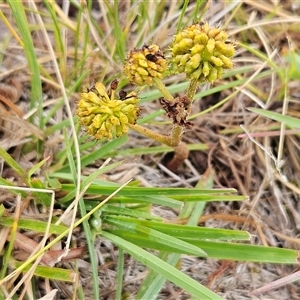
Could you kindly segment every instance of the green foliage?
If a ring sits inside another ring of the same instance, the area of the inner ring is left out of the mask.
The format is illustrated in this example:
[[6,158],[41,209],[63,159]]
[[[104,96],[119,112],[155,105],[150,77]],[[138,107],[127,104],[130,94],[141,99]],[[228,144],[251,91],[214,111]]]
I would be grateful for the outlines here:
[[[189,293],[196,299],[220,299],[222,298],[176,268],[182,253],[203,258],[270,263],[297,264],[297,251],[288,249],[250,245],[250,235],[247,231],[200,227],[199,221],[206,203],[214,201],[244,201],[248,197],[239,195],[235,189],[213,189],[212,175],[200,180],[195,188],[150,188],[141,186],[140,181],[128,182],[123,185],[107,180],[103,175],[113,172],[125,159],[148,154],[158,155],[174,151],[173,147],[159,145],[127,148],[128,135],[109,141],[95,142],[80,132],[77,117],[65,119],[63,95],[59,95],[47,109],[43,109],[42,80],[56,87],[55,94],[64,88],[72,103],[72,97],[95,79],[106,83],[117,77],[123,86],[128,82],[121,78],[121,63],[125,60],[128,46],[141,46],[152,39],[153,33],[159,29],[166,2],[160,1],[128,2],[134,9],[127,11],[126,20],[120,21],[119,1],[99,1],[104,18],[101,26],[91,13],[93,2],[88,0],[86,6],[75,1],[70,1],[77,11],[76,17],[72,19],[60,15],[55,3],[45,1],[41,11],[28,7],[20,1],[8,1],[13,16],[15,33],[25,53],[30,75],[30,108],[36,111],[28,121],[42,129],[48,141],[55,137],[63,137],[63,147],[55,149],[52,158],[40,159],[42,152],[47,153],[48,148],[36,136],[30,136],[31,142],[37,150],[37,158],[33,166],[26,168],[6,149],[0,147],[0,156],[8,169],[14,172],[16,181],[0,176],[1,188],[20,198],[23,205],[29,199],[38,214],[57,212],[52,218],[43,220],[29,219],[23,213],[13,215],[1,205],[0,226],[11,229],[11,239],[2,248],[3,263],[0,285],[11,279],[15,275],[33,270],[33,276],[54,280],[74,283],[79,272],[54,266],[34,266],[35,260],[40,258],[53,246],[67,237],[69,233],[76,237],[75,228],[84,231],[92,270],[93,298],[100,299],[98,271],[94,242],[97,237],[111,241],[119,250],[116,299],[121,299],[123,282],[124,254],[128,253],[147,267],[149,272],[138,292],[137,299],[155,299],[167,279],[171,281]],[[195,93],[195,101],[226,90],[235,89],[230,95],[203,111],[191,115],[190,120],[203,115],[230,101],[247,84],[252,85],[253,94],[260,94],[255,88],[255,83],[275,74],[283,80],[284,70],[265,54],[249,46],[240,44],[244,49],[272,68],[258,72],[253,78],[249,75],[253,68],[251,64],[236,67],[224,75],[221,83]],[[43,18],[43,24],[38,23],[38,28],[46,28],[53,36],[53,46],[64,87],[58,84],[52,70],[38,58],[33,41],[34,25],[29,23],[27,12]],[[14,240],[18,231],[35,233],[39,236],[50,235],[49,243],[23,263],[14,259]],[[205,1],[197,1],[196,10],[189,14],[188,1],[172,3],[173,10],[182,13],[177,16],[177,31],[194,20],[198,20],[205,12]],[[298,119],[262,109],[248,108],[253,112],[283,123],[292,128],[300,128],[300,123]],[[151,213],[150,208],[154,205],[179,210],[178,221],[185,220],[186,225],[175,224]],[[171,122],[157,118],[165,113],[161,108],[138,119],[137,124],[154,124],[164,130]],[[288,77],[299,80],[299,53],[288,53],[285,58],[290,64]],[[162,96],[161,90],[145,90],[140,93],[140,103],[146,105]],[[188,90],[188,82],[175,82],[167,87],[172,96]],[[59,216],[73,207],[76,212],[70,226],[59,222]],[[66,30],[74,39],[74,51],[69,54],[70,45],[66,45],[63,34]],[[187,150],[209,150],[210,144],[187,144]],[[24,144],[22,155],[28,154],[29,145]],[[91,173],[81,174],[90,166],[94,167]],[[56,195],[55,203],[58,208],[54,208],[53,194]],[[79,289],[78,296],[82,298],[84,293]],[[154,8],[154,18],[148,13]],[[99,169],[94,168],[96,164],[104,165]],[[174,19],[168,19],[171,28]],[[262,101],[267,101],[266,97],[261,97]],[[136,31],[131,35],[130,28]]]
[[248,110],[258,114],[283,123],[289,127],[292,128],[300,128],[300,120],[296,118],[289,116],[285,116],[285,115],[270,111],[264,109],[252,108],[248,108]]
[[300,54],[294,51],[288,51],[290,52],[286,53],[285,58],[286,60],[289,64],[288,76],[292,79],[300,80]]

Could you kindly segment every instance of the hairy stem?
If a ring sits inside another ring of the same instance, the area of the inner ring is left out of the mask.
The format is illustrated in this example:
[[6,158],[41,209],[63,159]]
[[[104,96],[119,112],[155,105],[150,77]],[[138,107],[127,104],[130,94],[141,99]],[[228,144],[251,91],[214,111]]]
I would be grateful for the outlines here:
[[[188,158],[189,152],[189,151],[186,144],[187,143],[181,142],[182,132],[183,134],[183,129],[181,126],[175,125],[172,131],[171,137],[174,141],[178,142],[177,145],[179,146],[174,147],[175,153],[174,152],[174,157],[168,162],[167,166],[171,171],[175,171],[183,164],[184,160]],[[190,101],[188,108],[188,114],[190,114],[191,108],[194,98],[198,85],[199,84],[197,80],[191,80],[188,88],[186,94],[187,96]]]
[[155,84],[158,89],[162,94],[165,99],[171,102],[174,101],[174,97],[173,96],[169,91],[161,80],[157,78],[154,78],[153,80]]
[[198,85],[199,85],[199,83],[196,79],[192,79],[190,82],[189,86],[186,93],[187,96],[190,101],[190,104],[188,110],[189,108],[189,112],[190,114],[191,107],[194,100],[194,97],[196,93]]
[[183,131],[183,128],[182,127],[178,125],[174,125],[171,133],[172,144],[175,145],[176,148],[180,143]]
[[173,139],[173,137],[171,136],[166,136],[153,131],[142,126],[137,124],[131,125],[133,124],[128,124],[128,127],[145,136],[156,141],[166,145],[173,148],[177,146],[178,146],[180,139]]

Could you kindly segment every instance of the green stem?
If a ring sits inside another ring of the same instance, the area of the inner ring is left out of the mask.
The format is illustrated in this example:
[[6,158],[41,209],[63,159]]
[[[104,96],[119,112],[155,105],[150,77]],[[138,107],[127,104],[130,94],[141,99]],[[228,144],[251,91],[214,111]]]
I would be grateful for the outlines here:
[[[182,126],[174,125],[170,136],[166,136],[153,131],[142,126],[137,124],[131,125],[133,124],[128,124],[128,127],[145,136],[156,141],[166,145],[175,149],[180,144],[183,131]],[[156,86],[162,94],[165,99],[169,101],[174,101],[174,97],[172,95],[167,89],[163,83],[160,79],[154,78],[154,81]],[[192,103],[198,86],[198,80],[191,80],[187,92],[187,96],[191,102],[188,109],[190,113]]]
[[183,128],[182,127],[178,125],[174,125],[172,131],[171,135],[172,143],[177,146],[180,143],[183,130]]
[[173,148],[177,146],[178,146],[180,139],[176,138],[174,140],[173,136],[166,136],[153,131],[142,126],[137,124],[131,125],[133,124],[127,124],[129,128],[130,128],[143,135],[158,142],[162,143],[168,146]]
[[190,82],[189,86],[187,90],[187,93],[186,94],[188,98],[190,101],[190,103],[188,107],[188,114],[190,114],[191,110],[192,102],[193,104],[195,93],[196,95],[197,88],[199,84],[200,83],[196,80],[194,79],[193,78]]
[[196,93],[198,85],[199,85],[199,82],[197,80],[193,79],[190,82],[188,89],[187,88],[187,93],[186,93],[188,98],[191,102],[191,104],[194,100],[194,97]]
[[[191,101],[188,108],[188,112],[190,113],[192,104],[197,90],[198,84],[199,84],[197,80],[191,80],[188,88],[186,94],[189,100]],[[179,145],[179,143],[180,143],[183,130],[182,126],[174,125],[171,135],[171,138],[173,142],[174,140],[174,144]]]
[[161,80],[157,78],[154,78],[153,80],[155,84],[158,89],[162,94],[165,99],[171,102],[174,101],[174,97],[173,96],[169,91]]

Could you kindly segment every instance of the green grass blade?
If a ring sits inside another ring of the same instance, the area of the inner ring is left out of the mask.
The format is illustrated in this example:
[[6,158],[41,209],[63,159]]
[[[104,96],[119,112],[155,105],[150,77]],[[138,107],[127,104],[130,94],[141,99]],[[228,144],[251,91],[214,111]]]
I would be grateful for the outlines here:
[[[151,270],[141,286],[138,295],[142,299],[148,299],[149,297],[155,295],[156,297],[163,286],[165,282],[165,278],[153,270]],[[196,203],[190,202],[185,204],[178,218],[189,218],[187,225],[196,226],[200,217],[202,214],[205,206],[205,202],[198,202]],[[207,174],[197,183],[196,188],[203,189],[211,189],[213,185],[213,177],[212,172]],[[171,253],[171,254],[163,252],[159,254],[159,257],[174,267],[177,264],[180,258],[180,254],[176,253]]]
[[[183,205],[183,203],[174,199],[163,196],[155,196],[151,197],[151,196],[131,197],[119,197],[117,196],[113,198],[110,201],[111,204],[136,204],[143,205],[148,203],[149,204],[155,204],[163,206],[170,207],[176,209],[181,209]],[[92,200],[88,202],[93,206],[95,205],[91,202]],[[99,199],[96,200],[99,201]]]
[[203,240],[207,239],[218,240],[250,240],[250,234],[245,231],[233,230],[214,228],[209,228],[196,226],[192,226],[188,225],[184,226],[176,224],[160,222],[150,221],[120,216],[115,216],[115,220],[122,221],[127,221],[131,224],[139,224],[145,227],[154,229],[169,235],[175,237],[187,240]]
[[189,3],[189,0],[185,0],[183,4],[183,7],[182,7],[178,22],[176,30],[176,34],[182,27],[182,25],[183,19],[185,15],[185,13]]
[[258,114],[283,123],[292,128],[300,128],[300,120],[296,118],[290,116],[286,116],[278,113],[262,109],[254,108],[248,108],[248,110]]
[[[45,222],[34,219],[19,219],[18,222],[18,228],[44,233],[46,231],[47,223]],[[51,224],[49,229],[49,233],[52,234],[62,234],[67,228],[66,226],[62,225]],[[5,226],[12,227],[14,222],[14,218],[2,216],[0,219],[0,225]]]
[[40,74],[39,65],[35,51],[28,22],[26,16],[23,3],[22,1],[9,0],[8,3],[10,7],[16,23],[20,32],[23,43],[22,45],[24,49],[28,64],[29,72],[31,75],[31,94],[30,98],[31,100],[30,104],[30,108],[38,107],[38,116],[39,128],[43,129],[43,110],[42,103],[43,105],[42,92],[42,87]]
[[[88,248],[89,255],[92,271],[92,281],[93,291],[95,299],[100,299],[100,294],[98,282],[98,273],[97,262],[95,256],[95,251],[93,241],[93,237],[90,226],[89,225],[88,220],[84,220],[82,223],[86,237]],[[77,183],[77,172],[76,170],[75,163],[71,150],[70,144],[68,138],[66,138],[66,146],[68,159],[69,161],[70,169],[72,173],[73,181]],[[82,197],[79,200],[79,206],[80,212],[82,217],[86,215],[87,211],[86,212],[85,204]]]
[[105,222],[118,228],[124,229],[131,232],[144,236],[151,244],[152,240],[155,243],[165,245],[167,241],[168,246],[177,249],[182,253],[193,255],[201,257],[206,256],[206,253],[201,250],[200,248],[192,246],[192,245],[184,241],[159,231],[150,228],[136,223],[137,222],[132,222],[132,219],[128,218],[129,220],[124,219],[117,216],[111,217],[105,217]]
[[28,194],[28,193],[20,188],[17,190],[9,187],[14,187],[16,186],[9,181],[1,177],[0,178],[0,188],[9,190],[12,193],[16,195],[20,194],[21,196],[25,198]]
[[55,51],[59,54],[58,57],[58,62],[60,71],[64,82],[66,81],[67,73],[66,74],[67,66],[66,62],[65,45],[62,35],[62,27],[58,20],[54,7],[54,3],[53,3],[49,1],[45,1],[44,3],[47,8],[47,11],[50,13],[51,17],[51,22],[52,28],[51,28],[54,34],[55,40],[54,44],[56,47]]
[[[37,191],[35,191],[32,193],[35,197],[35,199],[36,203],[40,203],[47,207],[50,207],[51,205],[51,197],[50,193],[41,192]],[[46,189],[45,185],[44,184],[41,180],[37,178],[34,178],[29,182],[30,188],[41,189]]]
[[[214,197],[215,195],[217,200],[220,194],[229,195],[233,193],[237,193],[235,189],[204,189],[190,188],[192,189],[184,188],[161,188],[129,187],[127,186],[121,190],[118,194],[119,196],[130,197],[144,197],[145,195],[150,196],[181,197],[179,198],[189,197],[204,196],[208,195]],[[115,192],[115,187],[109,186],[98,186],[92,185],[87,189],[87,193],[91,194],[106,195],[110,195],[114,190]],[[74,186],[73,184],[63,184],[62,186],[65,191],[73,190]],[[244,195],[244,201],[246,198]]]
[[[172,207],[181,207],[182,202],[177,200],[176,198],[186,201],[239,201],[247,199],[248,197],[230,194],[237,191],[233,189],[207,190],[198,189],[176,188],[155,188],[133,187],[129,187],[127,186],[118,193],[116,198],[111,200],[111,203],[118,202],[116,203],[122,202],[122,197],[124,197],[124,203],[129,203],[144,202],[155,203]],[[99,186],[91,185],[87,190],[87,194],[92,194],[100,196],[109,195],[115,190],[115,186]],[[71,192],[63,198],[60,199],[60,203],[64,203],[70,201],[74,197],[75,189],[74,184],[62,184],[62,190]]]
[[107,156],[110,152],[114,151],[119,147],[126,143],[128,139],[129,138],[125,135],[108,142],[103,145],[97,150],[93,152],[92,153],[82,157],[82,167],[94,162],[96,160],[100,158],[107,157]]
[[156,216],[152,214],[137,210],[137,209],[121,207],[108,204],[107,204],[101,208],[101,210],[106,216],[106,214],[111,215],[109,214],[118,215],[130,216],[132,217],[146,219],[159,221],[163,221],[163,218]]
[[117,273],[117,282],[116,291],[116,295],[115,299],[118,300],[122,300],[123,279],[124,269],[125,268],[124,263],[124,253],[123,249],[119,248],[118,252],[118,256]]
[[[109,153],[109,155],[113,157],[117,155],[122,157],[129,156],[143,155],[150,154],[158,154],[163,153],[174,152],[174,149],[170,147],[161,145],[163,146],[148,147],[146,148],[141,148],[123,149],[114,151]],[[188,149],[191,151],[196,150],[206,150],[210,147],[206,144],[202,144],[198,143],[200,144],[191,144],[187,145]]]
[[286,53],[285,58],[290,65],[289,72],[289,77],[292,79],[300,80],[300,57],[299,53],[297,53],[292,49],[291,49]]
[[[104,144],[98,149],[94,151],[87,155],[81,157],[81,161],[82,167],[84,167],[92,163],[101,158],[106,158],[110,156],[110,152],[116,151],[116,149],[126,143],[128,138],[125,134],[122,137],[115,139]],[[64,166],[58,171],[63,172],[65,172],[69,170],[69,166]]]
[[0,156],[15,172],[20,176],[24,176],[25,172],[23,168],[5,151],[1,146],[0,149]]
[[[34,275],[44,278],[60,281],[69,282],[75,282],[76,278],[76,273],[71,269],[64,269],[55,267],[51,267],[39,265],[35,267]],[[16,268],[21,266],[23,262],[16,262],[18,261],[14,262],[14,267]],[[32,266],[32,264],[30,264],[22,270],[26,272],[29,271]]]
[[[106,229],[106,231],[111,233],[125,240],[142,248],[156,250],[158,250],[164,253],[182,254],[186,254],[186,251],[184,251],[176,245],[168,243],[169,238],[167,238],[162,242],[149,237],[140,233],[130,231],[127,229]],[[190,253],[188,254],[194,255],[194,253]],[[201,255],[202,258],[205,255]]]
[[159,258],[149,253],[143,249],[123,239],[108,232],[103,231],[101,235],[106,238],[110,240],[119,247],[128,253],[136,259],[151,269],[153,269],[169,280],[171,281],[188,292],[193,296],[199,299],[212,300],[218,300],[223,298],[214,293],[210,290],[200,284],[188,276]]
[[113,24],[113,32],[115,37],[116,43],[116,50],[120,59],[123,62],[125,60],[126,54],[126,43],[125,36],[120,26],[120,24],[122,24],[119,19],[119,1],[114,1],[114,11],[112,15],[114,19]]
[[[248,245],[226,242],[206,241],[190,239],[187,239],[187,242],[199,247],[207,253],[209,258],[222,259],[226,260],[268,263],[296,264],[298,252],[294,250],[272,247],[268,247],[252,245]],[[164,245],[154,240],[149,240],[147,236],[131,232],[127,230],[114,229],[109,231],[140,247],[164,251],[173,252],[174,257],[177,253],[181,253],[179,248],[170,247],[167,243]],[[169,259],[167,263],[171,263]]]
[[229,243],[225,242],[203,241],[189,241],[193,244],[203,249],[211,258],[224,259],[236,261],[246,261],[266,263],[297,264],[298,251],[294,250],[281,248],[260,246]]

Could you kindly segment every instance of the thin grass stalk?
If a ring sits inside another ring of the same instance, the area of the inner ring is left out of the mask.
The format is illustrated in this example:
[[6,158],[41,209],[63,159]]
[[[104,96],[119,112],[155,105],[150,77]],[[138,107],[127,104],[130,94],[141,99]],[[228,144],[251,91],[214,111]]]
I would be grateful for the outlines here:
[[124,271],[124,253],[123,249],[119,248],[118,251],[118,255],[117,272],[117,281],[116,296],[115,300],[121,300],[122,298],[123,279]]

